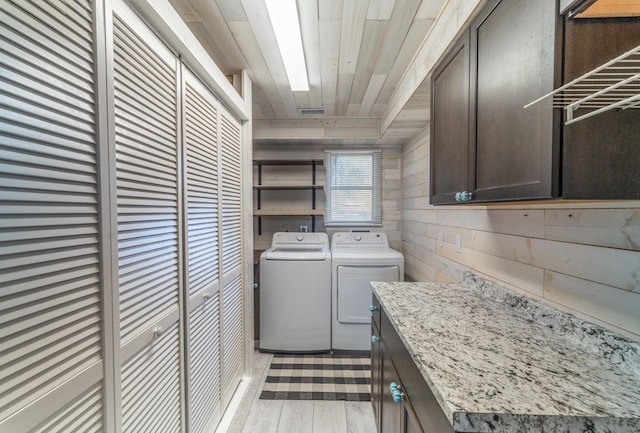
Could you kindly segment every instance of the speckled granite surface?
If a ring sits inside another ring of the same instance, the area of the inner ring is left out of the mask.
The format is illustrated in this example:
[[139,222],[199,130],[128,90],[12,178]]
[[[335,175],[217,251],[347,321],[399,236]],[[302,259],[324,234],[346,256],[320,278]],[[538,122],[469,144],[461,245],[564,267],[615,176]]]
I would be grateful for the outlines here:
[[419,283],[373,283],[376,295],[456,432],[476,433],[640,433],[640,343],[630,341],[598,326],[581,321],[573,316],[469,274],[461,284]]

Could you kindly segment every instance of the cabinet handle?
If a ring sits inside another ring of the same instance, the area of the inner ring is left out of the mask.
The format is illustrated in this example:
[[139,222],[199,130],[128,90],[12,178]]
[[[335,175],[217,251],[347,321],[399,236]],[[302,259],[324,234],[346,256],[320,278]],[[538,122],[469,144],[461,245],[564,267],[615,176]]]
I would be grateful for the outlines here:
[[379,339],[376,335],[372,335],[371,338],[371,342],[375,344],[376,343],[380,340]]
[[464,191],[460,192],[456,192],[455,195],[455,200],[458,202],[467,202],[471,200],[473,195],[472,192],[467,191]]
[[404,399],[404,394],[401,389],[401,387],[394,382],[391,382],[389,388],[393,398],[394,402],[399,403],[401,403]]
[[163,333],[163,329],[161,326],[157,326],[157,327],[153,329],[152,338],[154,340],[156,340],[161,337]]
[[379,308],[373,305],[370,305],[369,310],[372,314],[373,313],[379,309]]

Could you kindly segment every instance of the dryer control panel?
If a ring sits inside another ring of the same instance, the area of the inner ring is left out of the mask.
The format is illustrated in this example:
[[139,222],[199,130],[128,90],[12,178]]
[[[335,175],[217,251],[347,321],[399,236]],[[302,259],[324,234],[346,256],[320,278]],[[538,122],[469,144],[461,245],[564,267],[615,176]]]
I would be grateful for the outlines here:
[[380,232],[340,232],[333,234],[331,242],[332,249],[344,247],[347,248],[353,246],[379,248],[386,249],[390,247],[386,233]]

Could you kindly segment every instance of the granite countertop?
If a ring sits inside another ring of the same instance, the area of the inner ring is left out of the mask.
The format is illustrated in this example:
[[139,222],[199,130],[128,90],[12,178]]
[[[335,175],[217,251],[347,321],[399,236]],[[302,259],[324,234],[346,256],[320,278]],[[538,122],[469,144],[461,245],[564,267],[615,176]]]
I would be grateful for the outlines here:
[[432,283],[372,282],[375,294],[456,432],[486,433],[640,433],[640,344],[524,296],[508,290],[468,273],[463,283],[454,284]]

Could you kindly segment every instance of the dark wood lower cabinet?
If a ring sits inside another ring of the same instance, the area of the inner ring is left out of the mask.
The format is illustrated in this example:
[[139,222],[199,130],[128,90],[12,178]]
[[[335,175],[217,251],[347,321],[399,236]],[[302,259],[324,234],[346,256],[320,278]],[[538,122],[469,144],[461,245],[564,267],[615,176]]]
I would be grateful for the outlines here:
[[405,433],[425,433],[420,425],[414,412],[409,407],[405,405],[403,416],[404,418],[404,428],[401,430]]
[[[453,429],[394,328],[384,311],[380,311],[380,320],[378,324],[372,321],[372,334],[380,337],[376,343],[372,343],[372,402],[379,433],[452,433]],[[402,401],[395,402],[390,387],[391,382],[396,383],[403,395]]]

